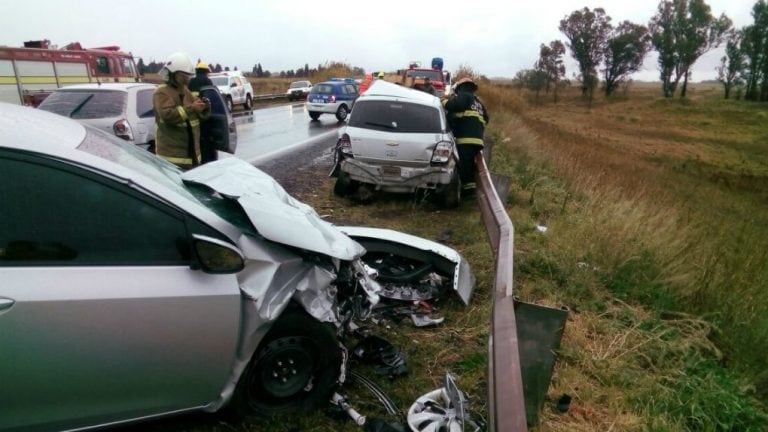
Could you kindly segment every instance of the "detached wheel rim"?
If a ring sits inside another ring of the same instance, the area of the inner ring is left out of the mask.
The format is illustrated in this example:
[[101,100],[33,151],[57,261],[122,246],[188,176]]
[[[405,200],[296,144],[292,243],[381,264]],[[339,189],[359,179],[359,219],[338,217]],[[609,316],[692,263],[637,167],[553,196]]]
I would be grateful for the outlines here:
[[275,398],[286,398],[311,388],[314,370],[313,351],[307,346],[312,344],[308,339],[299,337],[285,337],[273,341],[267,345],[258,363],[261,386],[266,393]]

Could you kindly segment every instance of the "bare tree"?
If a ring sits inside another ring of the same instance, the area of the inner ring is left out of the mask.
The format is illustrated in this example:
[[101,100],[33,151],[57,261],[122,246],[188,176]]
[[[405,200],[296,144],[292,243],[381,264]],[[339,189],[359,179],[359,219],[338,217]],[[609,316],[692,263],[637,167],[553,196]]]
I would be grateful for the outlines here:
[[607,41],[604,56],[605,67],[603,71],[604,75],[604,90],[606,96],[611,96],[631,74],[639,70],[650,47],[650,37],[645,27],[628,21],[623,21],[611,34]]
[[602,60],[608,35],[611,30],[610,19],[602,8],[590,9],[586,7],[575,11],[560,21],[559,30],[568,38],[568,46],[574,59],[578,62],[582,81],[582,95],[588,97],[591,106],[594,88],[598,82],[596,69]]

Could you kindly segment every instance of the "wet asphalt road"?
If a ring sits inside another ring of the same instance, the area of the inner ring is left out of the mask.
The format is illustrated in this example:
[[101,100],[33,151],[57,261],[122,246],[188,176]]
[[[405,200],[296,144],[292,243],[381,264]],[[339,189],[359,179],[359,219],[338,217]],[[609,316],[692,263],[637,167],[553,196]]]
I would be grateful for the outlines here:
[[316,152],[327,148],[328,153],[337,140],[337,129],[341,125],[332,114],[321,115],[319,121],[311,121],[303,102],[255,110],[249,115],[242,115],[236,118],[238,137],[238,146],[235,155],[272,174],[270,167],[296,164],[297,157],[301,162],[311,163],[313,158],[321,155]]

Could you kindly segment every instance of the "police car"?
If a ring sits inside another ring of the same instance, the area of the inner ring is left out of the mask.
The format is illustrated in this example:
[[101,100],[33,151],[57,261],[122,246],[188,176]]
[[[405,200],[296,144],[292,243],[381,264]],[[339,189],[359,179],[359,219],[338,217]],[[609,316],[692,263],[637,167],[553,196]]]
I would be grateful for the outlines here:
[[314,85],[307,98],[307,109],[312,120],[317,120],[322,113],[334,114],[339,121],[344,121],[347,117],[359,95],[358,89],[354,79],[333,79]]

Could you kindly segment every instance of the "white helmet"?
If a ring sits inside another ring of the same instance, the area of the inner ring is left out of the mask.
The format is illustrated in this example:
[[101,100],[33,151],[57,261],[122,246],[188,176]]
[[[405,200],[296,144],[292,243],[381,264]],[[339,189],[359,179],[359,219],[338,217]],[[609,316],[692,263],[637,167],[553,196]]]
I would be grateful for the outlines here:
[[174,53],[169,56],[168,60],[163,67],[168,72],[172,73],[177,72],[181,72],[189,74],[194,76],[194,64],[190,58],[187,54],[178,52],[179,53]]

